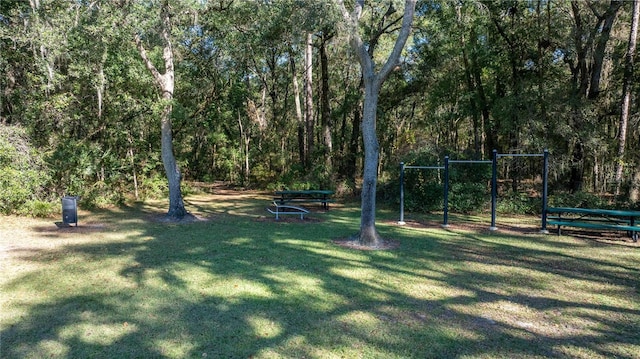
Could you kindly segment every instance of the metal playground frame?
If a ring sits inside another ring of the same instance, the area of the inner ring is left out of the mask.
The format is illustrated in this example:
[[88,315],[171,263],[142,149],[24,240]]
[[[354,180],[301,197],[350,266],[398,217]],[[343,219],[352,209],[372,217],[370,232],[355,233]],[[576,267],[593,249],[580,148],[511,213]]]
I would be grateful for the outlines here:
[[492,160],[451,160],[448,155],[444,157],[444,166],[419,166],[405,165],[403,161],[400,164],[400,217],[398,224],[403,225],[407,222],[404,221],[404,173],[406,169],[427,169],[444,170],[443,211],[443,227],[449,226],[448,219],[449,168],[451,164],[461,163],[472,164],[492,164],[491,193],[491,224],[489,229],[493,231],[497,229],[496,225],[497,191],[497,171],[498,159],[505,157],[543,157],[543,162],[542,179],[543,183],[542,198],[542,215],[541,232],[548,233],[546,226],[547,222],[546,218],[548,195],[548,163],[549,153],[546,148],[542,153],[523,154],[507,153],[499,153],[494,149]]

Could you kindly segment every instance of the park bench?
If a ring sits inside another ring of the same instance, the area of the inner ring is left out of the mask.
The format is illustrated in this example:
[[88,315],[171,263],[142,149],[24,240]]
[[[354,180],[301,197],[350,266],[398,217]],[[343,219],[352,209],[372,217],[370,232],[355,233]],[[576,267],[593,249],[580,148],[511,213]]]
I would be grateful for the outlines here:
[[304,215],[309,213],[309,210],[301,207],[280,204],[274,201],[273,204],[275,208],[267,208],[267,211],[275,215],[275,220],[279,220],[280,215],[299,215],[300,219],[304,219]]
[[334,193],[333,191],[329,190],[283,190],[279,191],[275,191],[273,200],[281,205],[285,205],[289,203],[320,203],[325,210],[328,210],[328,204],[334,202],[334,199],[330,198]]
[[640,217],[640,211],[613,210],[563,207],[551,207],[547,209],[547,224],[557,226],[557,234],[561,235],[561,226],[602,230],[625,231],[633,238],[635,243],[638,238],[638,233],[640,229],[636,222],[636,218]]

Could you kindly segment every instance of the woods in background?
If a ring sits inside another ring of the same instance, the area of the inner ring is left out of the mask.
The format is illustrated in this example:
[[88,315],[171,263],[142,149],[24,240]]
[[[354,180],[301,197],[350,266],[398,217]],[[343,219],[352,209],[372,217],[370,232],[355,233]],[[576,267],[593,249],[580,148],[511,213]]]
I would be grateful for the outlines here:
[[[275,1],[134,1],[3,0],[0,4],[0,124],[22,128],[18,131],[0,131],[0,167],[17,166],[10,148],[25,149],[25,137],[40,159],[38,168],[48,168],[37,196],[73,193],[98,204],[156,195],[166,189],[166,155],[162,150],[164,117],[169,120],[176,165],[182,178],[192,181],[222,181],[262,188],[330,188],[349,193],[360,186],[363,164],[362,122],[365,80],[347,38],[348,34],[337,1]],[[636,1],[468,1],[418,1],[410,37],[399,61],[380,90],[376,127],[379,144],[378,177],[384,182],[397,174],[398,163],[413,158],[441,158],[450,153],[472,159],[488,159],[495,148],[501,153],[539,153],[547,147],[553,157],[550,180],[557,191],[608,193],[637,202],[640,188],[640,134],[638,130],[638,71],[634,65],[638,5]],[[366,1],[361,14],[360,38],[380,65],[394,46],[401,24],[404,1]],[[170,97],[150,68],[167,75],[167,42],[171,45],[173,92]]]

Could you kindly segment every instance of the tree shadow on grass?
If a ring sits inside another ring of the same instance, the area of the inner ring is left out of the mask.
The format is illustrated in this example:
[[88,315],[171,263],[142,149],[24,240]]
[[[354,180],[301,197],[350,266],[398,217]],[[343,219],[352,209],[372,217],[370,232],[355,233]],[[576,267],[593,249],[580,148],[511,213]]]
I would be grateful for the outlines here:
[[[254,217],[236,216],[229,211],[210,221],[180,225],[137,223],[138,231],[114,241],[95,233],[82,234],[96,237],[96,243],[85,242],[37,253],[25,253],[20,260],[42,265],[34,272],[23,274],[4,285],[1,291],[22,297],[9,300],[17,313],[2,327],[0,353],[3,358],[46,357],[76,358],[81,357],[186,357],[322,357],[335,356],[356,357],[449,358],[467,356],[538,357],[612,356],[632,358],[640,347],[636,332],[640,317],[637,271],[632,264],[635,257],[624,259],[583,256],[590,246],[576,250],[547,241],[538,249],[527,248],[520,239],[510,243],[503,238],[433,229],[416,231],[383,226],[384,236],[398,239],[403,245],[392,251],[356,251],[334,245],[330,240],[350,235],[357,229],[357,221],[345,221],[341,211],[330,211],[322,223],[255,221]],[[563,292],[553,285],[584,284],[586,293]],[[612,289],[623,293],[611,293],[611,300],[605,298]],[[23,297],[33,292],[33,299]]]

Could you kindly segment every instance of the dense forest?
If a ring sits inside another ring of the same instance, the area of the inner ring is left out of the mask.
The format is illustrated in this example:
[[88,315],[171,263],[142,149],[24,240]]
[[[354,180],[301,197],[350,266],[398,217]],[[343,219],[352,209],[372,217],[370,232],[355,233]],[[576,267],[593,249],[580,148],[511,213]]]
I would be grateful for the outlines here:
[[[252,188],[329,188],[345,194],[357,192],[362,179],[364,77],[352,48],[338,1],[304,0],[15,0],[1,0],[0,13],[0,212],[38,212],[61,195],[74,193],[95,206],[167,194],[167,172],[185,183],[221,181]],[[484,1],[480,0],[417,1],[411,34],[397,64],[380,89],[377,118],[379,192],[395,193],[399,162],[427,165],[440,164],[444,156],[489,160],[494,149],[502,153],[540,153],[547,148],[551,155],[550,181],[554,193],[590,193],[636,204],[640,194],[640,133],[638,127],[638,71],[634,67],[639,1],[553,0]],[[392,49],[401,27],[404,2],[395,0],[365,1],[358,30],[369,54],[382,63]],[[503,178],[535,179],[541,168],[531,165],[505,168]],[[350,9],[356,1],[344,1]]]

